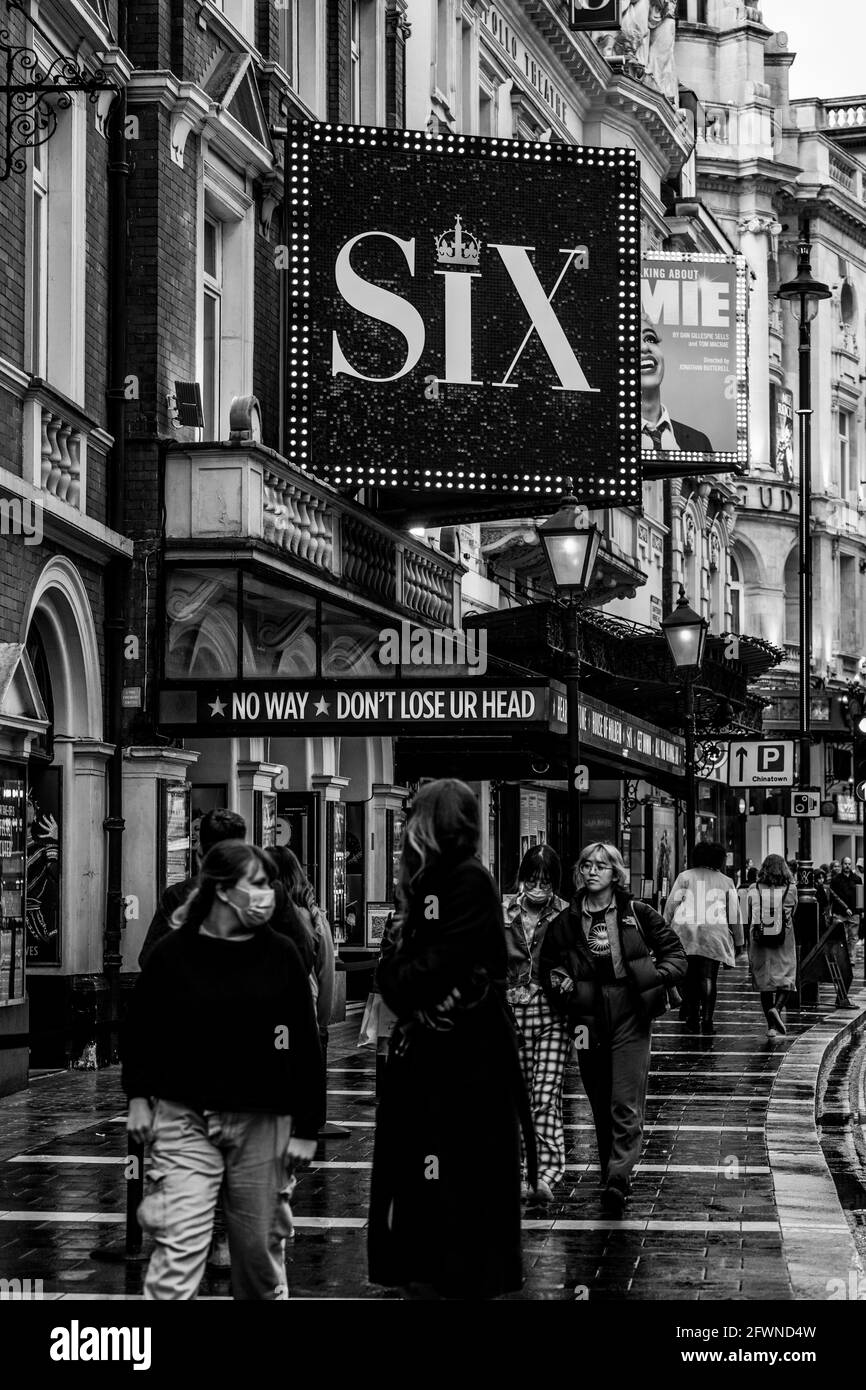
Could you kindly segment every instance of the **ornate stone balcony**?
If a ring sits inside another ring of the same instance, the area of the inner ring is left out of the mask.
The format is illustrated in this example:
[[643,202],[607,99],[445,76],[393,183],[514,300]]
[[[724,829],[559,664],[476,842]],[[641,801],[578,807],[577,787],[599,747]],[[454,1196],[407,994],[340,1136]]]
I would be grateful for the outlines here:
[[228,443],[170,446],[166,455],[165,478],[166,539],[171,552],[202,557],[223,554],[229,548],[235,557],[242,545],[255,552],[256,558],[284,574],[287,564],[300,575],[320,575],[331,587],[361,595],[380,604],[395,607],[434,625],[459,626],[460,582],[464,567],[410,536],[391,527],[323,482],[290,467],[282,457],[259,443]]

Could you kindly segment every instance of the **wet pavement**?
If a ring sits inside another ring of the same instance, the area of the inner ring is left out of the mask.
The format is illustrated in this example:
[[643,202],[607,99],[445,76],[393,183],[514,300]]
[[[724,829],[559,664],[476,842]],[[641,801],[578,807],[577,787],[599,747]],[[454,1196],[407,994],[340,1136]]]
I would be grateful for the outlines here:
[[[693,1035],[672,1011],[656,1024],[643,1154],[624,1219],[609,1219],[601,1209],[594,1133],[575,1065],[566,1076],[567,1170],[549,1209],[528,1208],[524,1228],[525,1287],[519,1300],[731,1300],[792,1299],[798,1294],[786,1259],[767,1146],[768,1105],[779,1070],[796,1039],[822,1018],[836,1019],[831,988],[822,985],[819,1008],[788,1011],[788,1037],[769,1042],[758,998],[750,987],[745,966],[722,973],[714,1036]],[[34,1076],[29,1090],[0,1100],[0,1278],[41,1279],[45,1297],[136,1298],[140,1294],[142,1265],[94,1259],[94,1253],[121,1240],[124,1231],[126,1138],[118,1068],[97,1072],[64,1072]],[[293,1203],[296,1232],[287,1260],[291,1298],[397,1298],[396,1292],[375,1288],[366,1281],[366,1216],[375,1119],[375,1058],[370,1047],[356,1048],[360,1011],[332,1031],[329,1064],[329,1117],[350,1131],[322,1141],[315,1166],[298,1184]],[[814,1089],[785,1090],[780,1084],[774,1099],[776,1133],[789,1108],[793,1130],[814,1112]],[[202,1297],[228,1297],[227,1281],[207,1275]],[[828,1210],[814,1209],[815,1234],[828,1231]],[[484,1174],[472,1172],[469,1155],[466,1180],[483,1182]]]

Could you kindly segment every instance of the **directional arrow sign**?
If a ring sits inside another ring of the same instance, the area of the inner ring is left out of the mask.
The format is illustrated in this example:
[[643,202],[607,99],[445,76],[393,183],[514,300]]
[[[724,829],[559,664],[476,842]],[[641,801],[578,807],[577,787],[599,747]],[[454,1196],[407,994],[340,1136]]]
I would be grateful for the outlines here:
[[794,741],[748,741],[730,742],[728,750],[729,785],[733,787],[792,786],[794,782]]

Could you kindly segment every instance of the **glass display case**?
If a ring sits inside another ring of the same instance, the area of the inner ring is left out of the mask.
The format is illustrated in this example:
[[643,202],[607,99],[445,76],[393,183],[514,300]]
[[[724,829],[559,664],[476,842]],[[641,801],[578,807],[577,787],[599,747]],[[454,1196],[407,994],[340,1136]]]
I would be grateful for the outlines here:
[[355,921],[355,928],[350,939],[346,921],[346,807],[342,802],[325,802],[326,828],[326,861],[325,868],[326,890],[326,912],[331,924],[336,944],[363,945],[363,923],[359,932]]
[[0,1005],[22,1002],[25,997],[25,856],[26,834],[25,799],[25,771],[22,765],[0,762]]
[[160,781],[160,792],[159,879],[162,891],[173,884],[182,882],[190,876],[191,846],[191,809],[190,786],[183,784]]

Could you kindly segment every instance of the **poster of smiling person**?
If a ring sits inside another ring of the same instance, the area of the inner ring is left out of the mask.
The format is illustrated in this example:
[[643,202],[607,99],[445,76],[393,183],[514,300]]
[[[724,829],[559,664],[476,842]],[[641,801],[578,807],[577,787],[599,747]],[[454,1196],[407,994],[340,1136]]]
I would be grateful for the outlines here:
[[640,363],[642,464],[645,477],[683,476],[698,473],[742,471],[747,462],[746,266],[742,257],[705,254],[649,254],[643,258],[641,285]]

